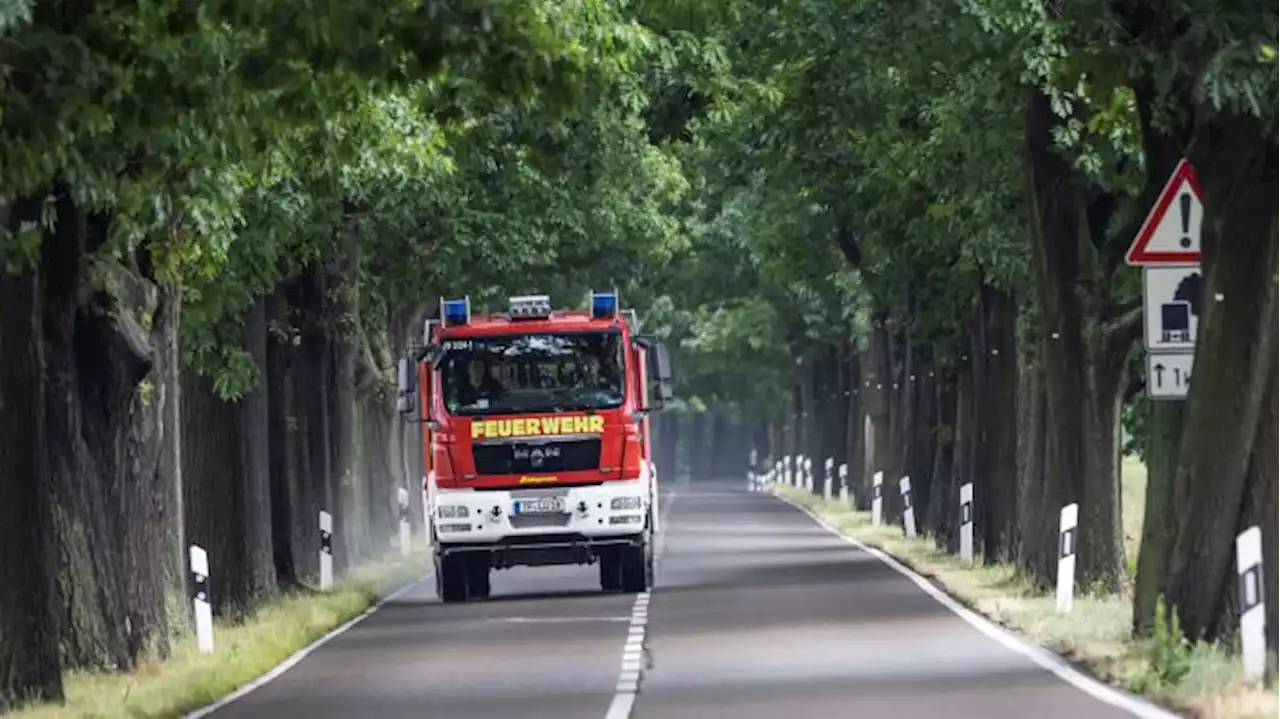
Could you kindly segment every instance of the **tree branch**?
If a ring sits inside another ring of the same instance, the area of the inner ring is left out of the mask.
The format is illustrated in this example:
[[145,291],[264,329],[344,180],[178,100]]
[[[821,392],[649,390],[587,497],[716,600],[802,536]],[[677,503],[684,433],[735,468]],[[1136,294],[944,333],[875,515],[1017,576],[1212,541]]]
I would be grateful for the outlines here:
[[1143,308],[1141,303],[1135,303],[1123,309],[1119,315],[1104,325],[1104,330],[1107,342],[1113,346],[1117,345],[1126,346],[1140,339],[1143,323]]

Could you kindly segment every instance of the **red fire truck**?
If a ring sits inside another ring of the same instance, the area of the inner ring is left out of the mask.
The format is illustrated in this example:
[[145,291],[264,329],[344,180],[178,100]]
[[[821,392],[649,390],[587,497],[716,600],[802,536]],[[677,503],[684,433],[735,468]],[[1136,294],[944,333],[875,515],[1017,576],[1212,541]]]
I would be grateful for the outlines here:
[[427,320],[422,347],[400,363],[398,410],[412,421],[420,423],[437,591],[443,603],[488,598],[491,572],[517,566],[598,564],[602,590],[636,592],[650,588],[653,574],[652,541],[658,526],[657,478],[650,447],[649,415],[671,398],[669,358],[664,344],[635,334],[635,311],[619,309],[615,292],[592,292],[588,310],[553,310],[548,295],[512,297],[506,313],[472,315],[469,299],[442,300],[439,320]]

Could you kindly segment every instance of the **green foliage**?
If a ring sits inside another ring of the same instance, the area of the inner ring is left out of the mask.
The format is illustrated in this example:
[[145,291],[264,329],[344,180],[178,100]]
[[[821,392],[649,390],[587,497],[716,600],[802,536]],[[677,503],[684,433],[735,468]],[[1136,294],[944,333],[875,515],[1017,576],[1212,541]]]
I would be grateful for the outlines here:
[[1163,595],[1158,598],[1155,611],[1153,636],[1148,650],[1148,666],[1145,673],[1135,676],[1130,683],[1130,690],[1139,693],[1149,692],[1158,688],[1175,686],[1186,678],[1192,669],[1193,647],[1181,631],[1178,615],[1168,610]]

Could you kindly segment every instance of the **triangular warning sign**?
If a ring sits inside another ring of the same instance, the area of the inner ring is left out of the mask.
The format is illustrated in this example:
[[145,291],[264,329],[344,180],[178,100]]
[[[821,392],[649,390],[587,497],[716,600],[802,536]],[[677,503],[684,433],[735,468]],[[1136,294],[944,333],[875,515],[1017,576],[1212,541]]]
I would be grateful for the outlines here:
[[1186,159],[1182,159],[1176,167],[1128,251],[1125,260],[1129,266],[1176,264],[1195,264],[1200,262],[1201,226],[1203,215],[1203,198],[1198,176],[1194,168]]

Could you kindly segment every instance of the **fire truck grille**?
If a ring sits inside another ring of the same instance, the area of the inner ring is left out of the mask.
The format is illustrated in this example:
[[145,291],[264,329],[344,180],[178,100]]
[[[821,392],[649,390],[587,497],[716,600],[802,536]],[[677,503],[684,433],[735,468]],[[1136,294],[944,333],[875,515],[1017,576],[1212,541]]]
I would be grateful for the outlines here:
[[473,456],[478,475],[536,474],[597,469],[599,465],[601,444],[598,438],[558,442],[534,443],[473,444]]

